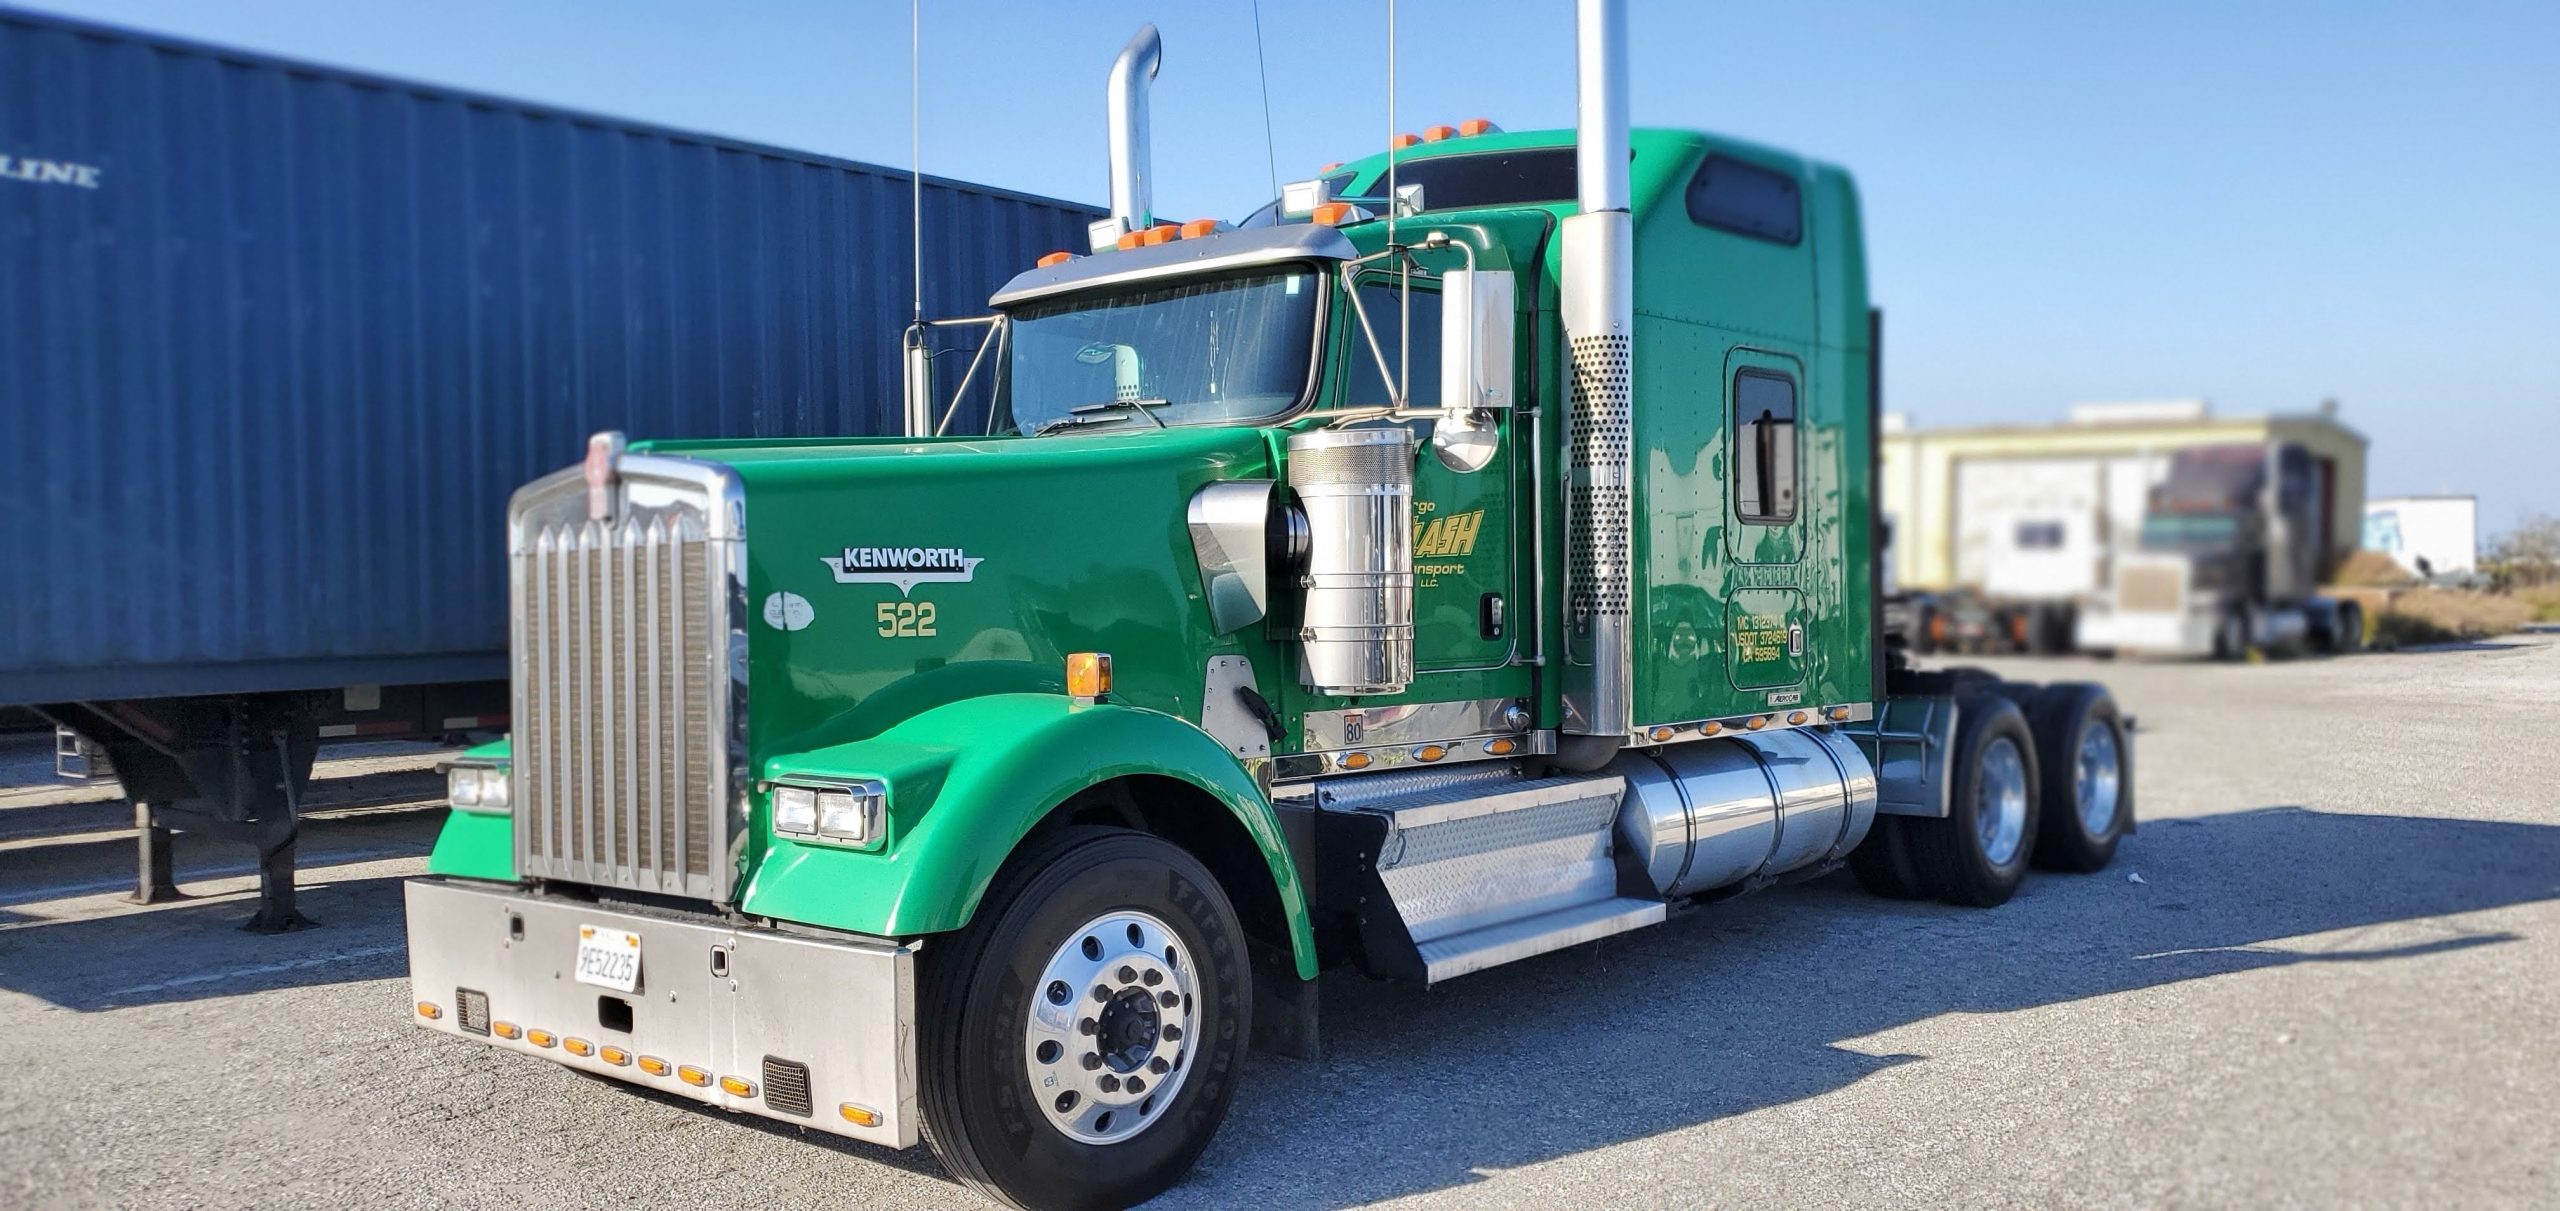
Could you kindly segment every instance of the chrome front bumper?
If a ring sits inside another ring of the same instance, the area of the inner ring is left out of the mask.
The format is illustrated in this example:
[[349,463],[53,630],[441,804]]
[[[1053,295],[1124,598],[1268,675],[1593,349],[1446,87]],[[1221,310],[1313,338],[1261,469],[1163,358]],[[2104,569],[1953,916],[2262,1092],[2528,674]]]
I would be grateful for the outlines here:
[[[709,1104],[893,1147],[910,1147],[919,1140],[914,1042],[915,951],[910,947],[795,936],[770,931],[611,910],[509,888],[426,878],[405,885],[410,962],[417,1024]],[[629,995],[574,979],[581,927],[618,929],[640,937],[639,987]],[[806,1065],[807,1112],[796,1107],[790,1065]],[[466,1023],[464,993],[485,995],[485,1010]],[[724,1076],[752,1083],[744,1097],[722,1087]],[[642,1057],[663,1062],[663,1076],[644,1071]],[[499,1038],[495,1022],[515,1026],[518,1038]],[[682,1078],[686,1067],[706,1077],[699,1086]],[[877,1117],[864,1126],[859,1110]]]
[[2075,638],[2077,647],[2142,653],[2196,656],[2212,654],[2218,618],[2211,612],[2120,611],[2103,607],[2088,607],[2078,615]]

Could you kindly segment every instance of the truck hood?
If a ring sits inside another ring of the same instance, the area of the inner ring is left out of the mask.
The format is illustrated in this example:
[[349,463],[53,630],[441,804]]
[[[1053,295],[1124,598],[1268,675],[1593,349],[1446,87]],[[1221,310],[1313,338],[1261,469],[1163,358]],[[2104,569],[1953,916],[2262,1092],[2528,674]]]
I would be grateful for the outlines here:
[[1187,528],[1187,501],[1207,483],[1273,475],[1273,433],[1249,428],[1200,427],[1045,438],[654,443],[649,452],[702,458],[732,467],[743,481],[746,519],[749,734],[755,759],[870,736],[916,713],[962,698],[998,692],[1064,692],[1063,661],[1071,651],[1104,651],[1114,658],[1114,700],[1198,721],[1205,654],[1223,649],[1210,630]]

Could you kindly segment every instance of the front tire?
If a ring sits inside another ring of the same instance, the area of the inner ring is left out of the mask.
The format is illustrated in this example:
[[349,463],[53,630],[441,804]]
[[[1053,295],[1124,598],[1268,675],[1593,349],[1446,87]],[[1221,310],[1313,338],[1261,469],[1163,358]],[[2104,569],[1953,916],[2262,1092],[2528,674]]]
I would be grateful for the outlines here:
[[927,1140],[954,1177],[985,1195],[1025,1208],[1124,1207],[1162,1194],[1187,1172],[1223,1122],[1237,1085],[1251,1023],[1246,941],[1234,910],[1210,873],[1188,852],[1152,836],[1119,828],[1066,828],[1009,864],[967,928],[926,950],[919,1004],[919,1083]]

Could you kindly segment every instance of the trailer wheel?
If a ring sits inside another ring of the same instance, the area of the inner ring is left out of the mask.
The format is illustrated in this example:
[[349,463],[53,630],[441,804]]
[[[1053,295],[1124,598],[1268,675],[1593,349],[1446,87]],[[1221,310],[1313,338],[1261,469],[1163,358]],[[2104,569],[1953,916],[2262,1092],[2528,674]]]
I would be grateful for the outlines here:
[[1119,828],[1068,828],[1010,864],[967,928],[926,948],[918,1007],[920,1096],[927,1140],[954,1177],[985,1195],[1025,1208],[1127,1206],[1162,1194],[1188,1171],[1223,1121],[1236,1087],[1251,1022],[1245,938],[1233,908],[1209,872],[1188,853],[1154,836]]
[[2042,768],[2041,818],[2033,856],[2035,865],[2046,869],[2084,873],[2099,870],[2110,864],[2122,836],[2131,829],[2134,816],[2134,794],[2130,748],[2121,715],[2108,690],[2094,683],[2061,683],[2042,688],[2024,705]]
[[1950,815],[1940,819],[1911,818],[1907,821],[1916,868],[1937,898],[1956,904],[1990,908],[2008,900],[2019,887],[2036,844],[2040,782],[2034,738],[2018,705],[1995,693],[1972,693],[1960,698]]

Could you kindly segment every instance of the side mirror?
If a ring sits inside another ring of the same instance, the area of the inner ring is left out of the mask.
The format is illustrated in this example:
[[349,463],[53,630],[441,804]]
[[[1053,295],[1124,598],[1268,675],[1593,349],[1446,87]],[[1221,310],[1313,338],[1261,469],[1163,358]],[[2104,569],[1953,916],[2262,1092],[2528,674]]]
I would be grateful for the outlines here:
[[1514,382],[1514,278],[1510,271],[1465,269],[1447,271],[1441,277],[1441,418],[1432,435],[1433,454],[1449,469],[1465,474],[1480,470],[1492,460],[1498,442],[1491,412],[1512,407]]

